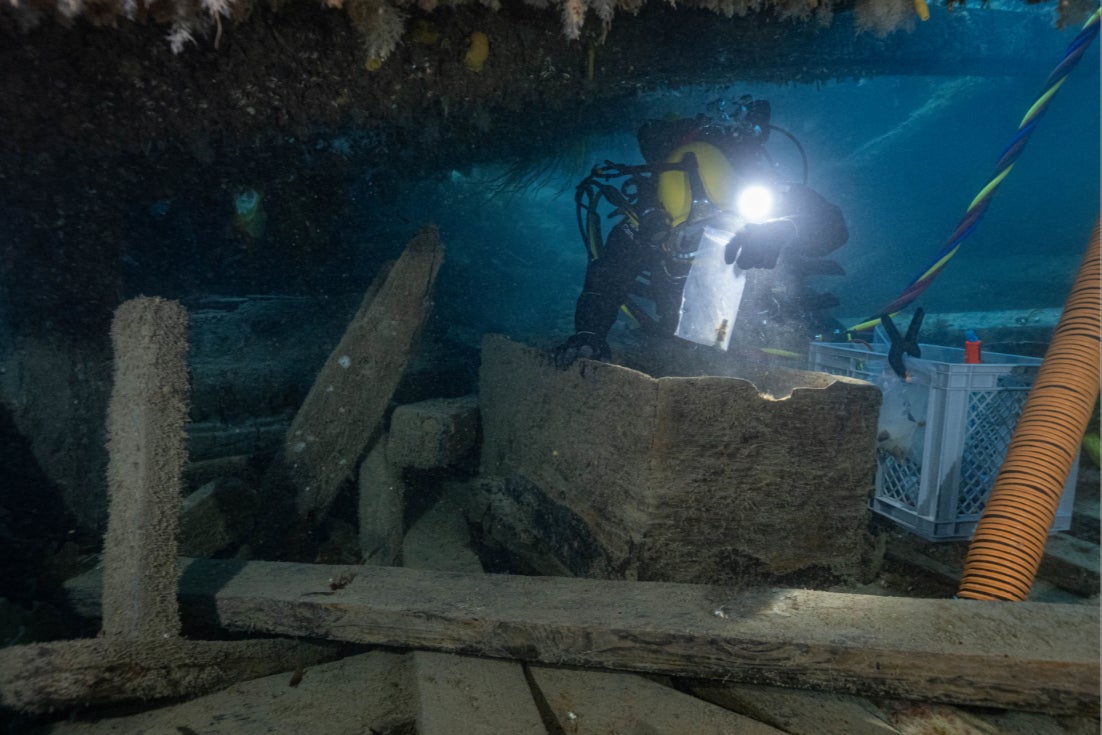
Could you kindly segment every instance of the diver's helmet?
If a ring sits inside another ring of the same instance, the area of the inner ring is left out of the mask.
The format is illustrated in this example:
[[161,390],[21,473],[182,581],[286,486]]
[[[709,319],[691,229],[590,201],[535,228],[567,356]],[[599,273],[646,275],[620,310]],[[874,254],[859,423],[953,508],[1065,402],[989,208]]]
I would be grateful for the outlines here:
[[705,196],[708,203],[720,210],[726,210],[735,199],[736,172],[732,164],[717,146],[701,141],[696,141],[678,147],[666,159],[666,164],[686,164],[691,155],[695,160],[695,172],[690,165],[685,169],[668,169],[661,172],[658,181],[658,198],[669,218],[671,226],[676,227],[687,221],[694,212],[694,205],[699,206],[705,203],[700,200]]

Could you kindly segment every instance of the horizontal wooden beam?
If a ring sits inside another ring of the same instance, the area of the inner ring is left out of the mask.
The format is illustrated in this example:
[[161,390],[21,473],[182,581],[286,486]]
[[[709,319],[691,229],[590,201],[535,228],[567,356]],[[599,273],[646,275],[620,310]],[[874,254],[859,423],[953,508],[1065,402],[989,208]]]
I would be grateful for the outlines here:
[[0,649],[0,704],[11,709],[31,713],[42,713],[79,706],[100,705],[194,696],[223,689],[238,682],[310,666],[338,658],[339,644],[276,639],[253,639],[237,641],[195,641],[178,638],[135,640],[118,637],[95,638],[34,643]]
[[[1098,713],[1099,704],[1099,609],[1093,606],[916,599],[786,589],[738,591],[704,585],[448,573],[387,567],[331,566],[254,561],[185,560],[180,584],[184,617],[217,623],[230,630],[322,638],[403,648],[426,649],[557,664],[650,672],[880,696],[1058,713]],[[70,585],[87,613],[96,605],[95,584]]]

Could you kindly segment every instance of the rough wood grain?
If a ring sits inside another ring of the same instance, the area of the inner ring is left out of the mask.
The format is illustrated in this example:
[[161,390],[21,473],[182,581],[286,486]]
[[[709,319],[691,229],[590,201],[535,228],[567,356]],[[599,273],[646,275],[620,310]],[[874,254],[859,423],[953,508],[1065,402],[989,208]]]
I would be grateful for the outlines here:
[[1041,577],[1060,587],[1085,596],[1097,594],[1100,590],[1100,545],[1095,543],[1060,533],[1049,537],[1045,547],[1044,555],[1037,573]]
[[385,459],[385,436],[377,441],[361,464],[358,475],[358,501],[357,508],[359,524],[358,539],[362,558],[365,563],[381,565],[398,565],[402,563],[404,520],[405,488],[400,471]]
[[532,666],[530,670],[532,679],[539,688],[550,711],[556,719],[562,732],[580,735],[610,735],[622,733],[645,733],[649,735],[683,735],[687,733],[737,733],[741,735],[783,735],[783,731],[634,674],[588,671]]
[[[653,377],[616,365],[581,360],[566,371],[555,370],[544,353],[493,334],[483,339],[480,392],[484,440],[482,458],[483,476],[510,479],[504,490],[532,487],[545,499],[537,512],[569,516],[584,527],[598,550],[580,558],[562,560],[575,575],[715,584],[776,584],[807,587],[809,580],[864,577],[871,565],[867,535],[867,493],[874,484],[876,423],[881,394],[870,384],[790,370],[785,397],[765,396],[754,383],[737,377]],[[554,528],[534,527],[550,549],[564,545]],[[517,506],[531,505],[527,497],[516,497]]]
[[739,712],[776,727],[791,735],[899,735],[899,731],[891,726],[872,703],[862,698],[828,692],[813,692],[746,684],[728,684],[712,681],[696,681],[687,686],[693,694],[728,709]]
[[185,426],[188,418],[187,312],[178,302],[140,296],[123,303],[116,312],[111,328],[115,373],[107,420],[109,460],[108,464],[109,518],[104,544],[105,573],[103,631],[106,636],[129,639],[156,640],[179,635],[180,622],[175,598],[182,472],[187,459]]
[[410,655],[377,650],[302,669],[298,678],[288,672],[234,684],[226,689],[190,700],[136,713],[94,711],[77,713],[74,718],[49,725],[49,735],[185,735],[190,732],[208,735],[282,735],[286,734],[363,735],[370,733],[411,734],[414,715],[411,685]]
[[[538,735],[546,732],[540,713],[533,698],[520,662],[415,650],[412,655],[415,679],[417,732],[421,735],[451,735],[460,731],[465,735]],[[403,556],[406,567],[477,573],[482,571],[481,563],[469,544],[469,533],[460,508],[445,495],[411,527],[403,542]]]
[[0,701],[4,706],[27,712],[40,713],[78,705],[98,705],[204,694],[240,681],[307,666],[336,658],[338,646],[326,642],[312,643],[278,639],[261,639],[238,641],[192,641],[174,638],[157,641],[121,639],[115,637],[28,644],[0,650]]
[[431,292],[444,255],[436,228],[426,227],[413,238],[386,276],[385,282],[372,285],[342,338],[325,363],[288,430],[282,457],[297,491],[297,512],[301,518],[324,515],[342,483],[350,478],[375,435],[431,307]]
[[525,679],[522,664],[516,661],[473,657],[427,651],[416,651],[412,654],[414,666],[417,732],[422,735],[539,735],[546,731]]
[[[589,667],[642,671],[851,693],[1060,713],[1095,713],[1099,705],[1099,609],[1093,606],[916,599],[796,590],[756,590],[737,592],[714,586],[557,578],[456,574],[383,567],[341,567],[284,563],[195,560],[187,562],[181,581],[181,601],[187,614],[216,622],[229,629],[299,635],[407,648],[420,648]],[[331,590],[328,581],[345,573],[356,576],[344,589]]]

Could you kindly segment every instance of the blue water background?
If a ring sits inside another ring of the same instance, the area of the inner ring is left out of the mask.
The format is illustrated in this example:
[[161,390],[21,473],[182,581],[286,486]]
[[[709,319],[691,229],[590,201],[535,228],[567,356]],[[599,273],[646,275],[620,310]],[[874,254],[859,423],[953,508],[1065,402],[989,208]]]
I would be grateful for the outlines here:
[[[884,76],[816,84],[735,84],[728,88],[687,88],[647,94],[624,116],[623,134],[565,141],[553,160],[536,184],[519,194],[502,193],[493,183],[509,165],[487,165],[412,188],[400,217],[409,221],[429,220],[439,224],[449,255],[439,283],[439,306],[464,328],[501,330],[519,336],[570,331],[574,303],[584,278],[585,254],[574,220],[573,188],[590,165],[603,161],[640,162],[632,131],[649,117],[702,113],[710,100],[747,94],[772,102],[773,122],[795,134],[808,154],[811,185],[843,208],[852,237],[836,255],[847,277],[822,279],[819,285],[840,297],[836,316],[860,320],[897,296],[942,247],[975,196],[994,176],[995,164],[1076,32],[1054,29],[1034,41],[1036,53],[1002,77]],[[1063,304],[1099,210],[1099,55],[1095,43],[1057,94],[1017,164],[995,194],[983,221],[917,305],[932,313],[1059,307]],[[801,174],[795,146],[775,133],[768,147],[792,178]],[[931,23],[962,22],[961,16],[936,7]],[[1021,12],[1052,13],[1051,7]]]

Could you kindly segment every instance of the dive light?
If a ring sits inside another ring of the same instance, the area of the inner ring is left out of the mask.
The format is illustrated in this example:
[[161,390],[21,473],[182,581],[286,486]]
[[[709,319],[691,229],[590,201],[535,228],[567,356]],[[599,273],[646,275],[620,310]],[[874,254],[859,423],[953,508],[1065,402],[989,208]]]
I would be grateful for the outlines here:
[[736,202],[736,211],[747,222],[758,224],[771,218],[774,203],[774,193],[769,187],[762,185],[750,185],[739,191]]

